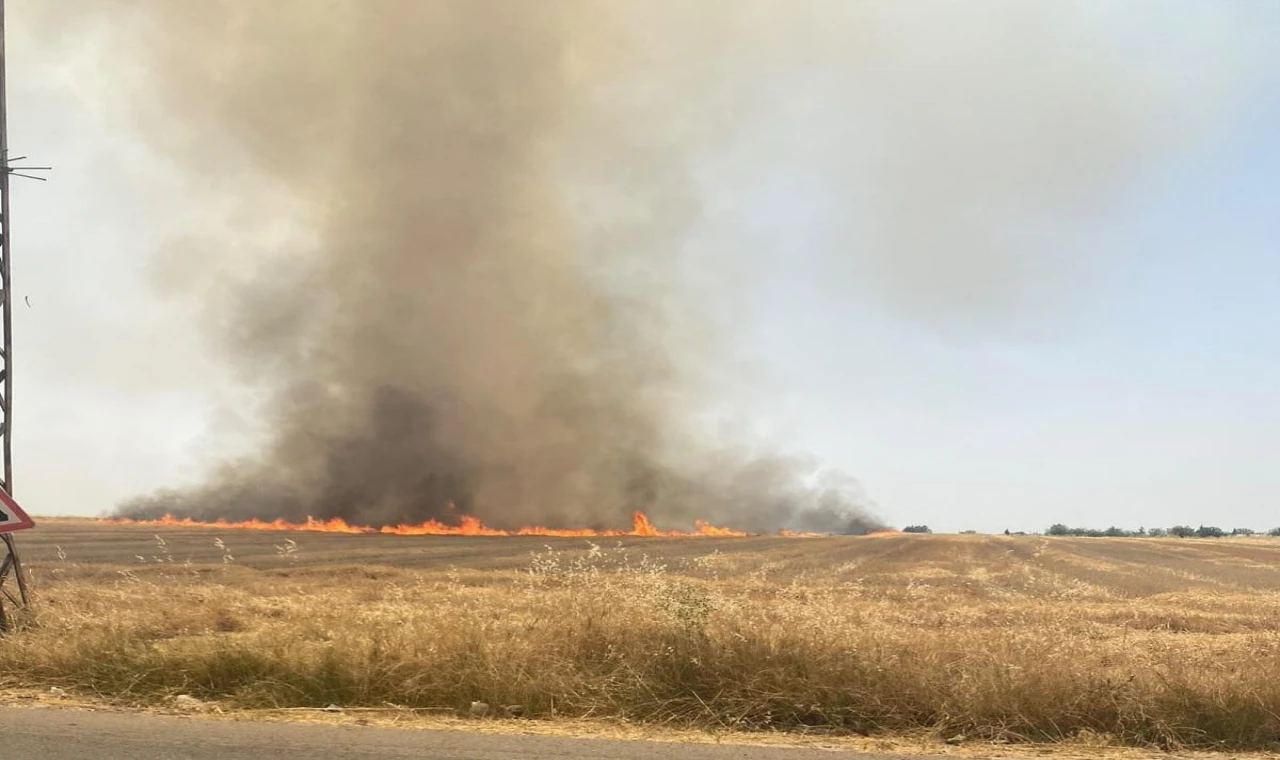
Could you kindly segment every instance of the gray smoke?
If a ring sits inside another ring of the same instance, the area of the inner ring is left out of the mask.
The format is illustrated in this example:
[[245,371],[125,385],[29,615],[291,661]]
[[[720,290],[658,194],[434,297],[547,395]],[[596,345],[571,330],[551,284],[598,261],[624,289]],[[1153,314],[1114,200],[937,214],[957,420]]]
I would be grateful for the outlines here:
[[[1094,211],[1152,155],[1184,140],[1196,123],[1177,107],[1188,97],[1219,98],[1223,78],[1201,72],[1193,93],[1175,85],[1177,71],[1117,59],[1115,14],[995,2],[981,15],[954,4],[794,2],[612,3],[565,0],[271,0],[60,0],[27,9],[50,29],[99,29],[112,60],[103,80],[126,96],[140,131],[190,178],[193,200],[218,219],[163,250],[154,271],[162,289],[198,300],[217,348],[262,396],[267,438],[259,454],[227,462],[202,487],[141,497],[121,509],[134,517],[170,512],[202,518],[335,518],[374,525],[473,513],[492,525],[622,526],[637,509],[672,527],[700,518],[753,530],[789,528],[859,532],[878,526],[855,482],[801,458],[718,443],[692,424],[728,371],[732,342],[723,327],[744,304],[691,286],[691,239],[705,219],[708,202],[784,174],[808,172],[829,195],[823,247],[804,252],[832,293],[861,296],[927,321],[1016,308],[1064,277],[1064,229]],[[732,284],[745,278],[732,255],[692,262]]]
[[[193,200],[226,210],[223,230],[198,230],[161,253],[156,281],[201,298],[217,346],[264,395],[269,437],[260,454],[224,464],[202,487],[141,497],[121,507],[124,515],[182,514],[200,518],[331,518],[376,525],[475,514],[491,525],[625,526],[636,509],[676,528],[701,518],[751,529],[797,527],[858,532],[878,523],[861,511],[854,491],[806,484],[812,470],[773,456],[735,455],[707,448],[681,419],[692,414],[699,362],[715,355],[714,337],[677,280],[682,241],[700,212],[689,170],[691,152],[714,135],[678,124],[682,114],[663,109],[705,91],[708,72],[693,72],[684,89],[636,99],[613,90],[644,60],[620,15],[591,2],[281,2],[156,0],[137,3],[79,3],[82,14],[110,8],[111,48],[128,61],[125,81],[142,130],[192,180]],[[293,228],[274,246],[252,241],[287,214]],[[699,45],[716,56],[710,36]]]

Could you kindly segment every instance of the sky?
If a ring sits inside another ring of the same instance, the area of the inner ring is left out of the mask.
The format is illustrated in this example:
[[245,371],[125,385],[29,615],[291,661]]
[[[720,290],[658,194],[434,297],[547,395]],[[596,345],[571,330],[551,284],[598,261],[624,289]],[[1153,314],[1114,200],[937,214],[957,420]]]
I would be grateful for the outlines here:
[[[891,525],[928,524],[936,531],[1041,530],[1056,522],[1093,527],[1195,525],[1264,528],[1280,525],[1280,255],[1280,3],[1179,4],[1137,4],[1105,24],[1106,56],[1066,55],[1101,31],[1090,26],[1044,57],[997,9],[966,24],[888,14],[867,67],[826,66],[821,56],[749,81],[752,126],[700,163],[706,212],[688,245],[742,258],[747,276],[723,287],[742,288],[747,306],[732,329],[737,375],[721,400],[755,437],[852,474]],[[192,304],[161,295],[153,253],[202,213],[177,171],[147,145],[94,72],[110,57],[99,37],[42,47],[24,32],[24,1],[14,2],[9,37],[10,146],[53,170],[47,183],[15,181],[13,203],[15,318],[15,487],[20,502],[36,515],[97,515],[138,493],[198,481],[216,457],[253,440],[255,398],[204,340]],[[1057,123],[1063,98],[1121,115],[1097,120],[1106,133],[1070,131]],[[1016,105],[986,79],[988,50],[1017,85]],[[951,255],[951,246],[978,250],[976,229],[993,240],[990,257]],[[1066,17],[1079,22],[1099,7],[1080,3]]]

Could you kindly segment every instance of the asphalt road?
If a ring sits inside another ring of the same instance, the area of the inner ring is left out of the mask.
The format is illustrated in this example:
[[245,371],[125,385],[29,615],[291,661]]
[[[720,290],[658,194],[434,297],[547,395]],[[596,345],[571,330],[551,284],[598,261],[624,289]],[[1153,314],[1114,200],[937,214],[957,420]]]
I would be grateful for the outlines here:
[[890,760],[886,757],[823,750],[500,735],[467,732],[189,719],[175,717],[43,708],[0,708],[0,757],[4,760],[281,760],[375,760],[405,758],[442,760],[525,760],[529,758],[560,758],[566,760],[824,760],[836,756],[861,760]]

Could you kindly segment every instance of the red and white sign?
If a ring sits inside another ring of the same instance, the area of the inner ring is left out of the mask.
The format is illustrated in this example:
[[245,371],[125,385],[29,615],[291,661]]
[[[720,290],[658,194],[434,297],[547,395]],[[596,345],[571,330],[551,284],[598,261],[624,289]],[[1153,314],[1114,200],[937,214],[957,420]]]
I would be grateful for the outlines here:
[[0,534],[34,527],[34,522],[27,514],[4,490],[0,488]]

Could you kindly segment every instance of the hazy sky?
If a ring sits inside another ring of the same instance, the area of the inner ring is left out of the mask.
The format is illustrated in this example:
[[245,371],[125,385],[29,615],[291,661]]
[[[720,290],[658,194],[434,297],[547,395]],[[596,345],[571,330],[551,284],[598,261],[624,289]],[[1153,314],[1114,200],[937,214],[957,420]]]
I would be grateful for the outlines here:
[[[779,449],[808,453],[858,478],[884,518],[893,524],[926,523],[938,530],[1040,530],[1056,521],[1100,527],[1205,523],[1263,528],[1280,525],[1280,255],[1280,3],[1051,4],[1063,15],[1028,18],[1005,4],[965,4],[975,12],[886,11],[858,21],[875,27],[864,58],[825,68],[822,54],[748,82],[753,118],[729,145],[704,157],[704,220],[687,245],[745,259],[748,310],[732,333],[741,368],[719,405]],[[55,168],[48,183],[16,182],[13,206],[16,348],[16,491],[35,514],[99,514],[136,493],[198,480],[211,456],[252,437],[250,396],[205,348],[190,304],[159,297],[152,253],[200,213],[177,174],[136,135],[99,70],[113,58],[98,36],[36,46],[23,24],[37,0],[10,0],[9,61],[11,147]],[[810,3],[819,21],[829,14],[832,38],[859,45],[848,4]],[[765,21],[788,5],[759,4]]]

